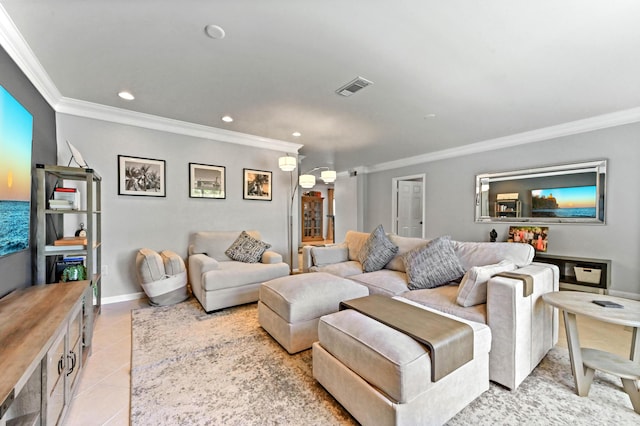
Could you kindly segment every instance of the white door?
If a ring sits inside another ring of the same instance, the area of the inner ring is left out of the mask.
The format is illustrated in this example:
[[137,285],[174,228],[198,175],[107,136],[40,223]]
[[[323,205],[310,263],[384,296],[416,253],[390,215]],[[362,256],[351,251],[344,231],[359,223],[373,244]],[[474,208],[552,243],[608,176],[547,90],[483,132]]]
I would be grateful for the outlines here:
[[398,180],[397,193],[397,234],[401,236],[423,238],[423,184],[422,180]]

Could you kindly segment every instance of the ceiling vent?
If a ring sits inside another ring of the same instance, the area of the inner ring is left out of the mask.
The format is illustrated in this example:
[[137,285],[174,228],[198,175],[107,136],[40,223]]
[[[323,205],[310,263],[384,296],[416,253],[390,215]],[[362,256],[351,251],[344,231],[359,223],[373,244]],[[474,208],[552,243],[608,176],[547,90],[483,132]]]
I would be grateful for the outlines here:
[[336,93],[342,96],[350,96],[362,89],[374,83],[361,77],[357,77],[357,78],[348,83],[340,88],[336,90]]

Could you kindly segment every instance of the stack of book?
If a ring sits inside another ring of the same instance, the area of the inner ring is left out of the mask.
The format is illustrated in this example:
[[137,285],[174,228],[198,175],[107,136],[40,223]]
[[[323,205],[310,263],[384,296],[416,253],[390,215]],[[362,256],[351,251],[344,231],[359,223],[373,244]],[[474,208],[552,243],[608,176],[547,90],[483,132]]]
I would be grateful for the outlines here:
[[77,250],[86,248],[87,241],[87,237],[77,237],[64,237],[54,241],[54,246],[62,250]]
[[50,209],[61,210],[75,210],[79,209],[80,201],[80,194],[76,188],[56,187],[53,194],[53,199],[49,200]]

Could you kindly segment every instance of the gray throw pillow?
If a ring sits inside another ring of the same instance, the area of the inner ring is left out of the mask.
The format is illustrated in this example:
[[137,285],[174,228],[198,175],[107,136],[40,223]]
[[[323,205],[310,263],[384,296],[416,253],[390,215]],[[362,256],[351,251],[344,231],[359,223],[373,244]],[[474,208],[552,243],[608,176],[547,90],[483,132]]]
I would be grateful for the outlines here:
[[271,247],[271,245],[263,242],[252,237],[243,230],[234,243],[224,252],[228,257],[234,260],[246,263],[256,263],[260,261],[265,250]]
[[404,263],[408,279],[408,287],[412,290],[433,288],[447,284],[452,281],[456,280],[463,276],[465,272],[455,252],[449,236],[442,236],[430,241],[424,246],[413,249],[401,256]]
[[370,234],[359,254],[359,260],[362,265],[364,272],[372,272],[380,270],[394,257],[399,248],[388,239],[381,224]]

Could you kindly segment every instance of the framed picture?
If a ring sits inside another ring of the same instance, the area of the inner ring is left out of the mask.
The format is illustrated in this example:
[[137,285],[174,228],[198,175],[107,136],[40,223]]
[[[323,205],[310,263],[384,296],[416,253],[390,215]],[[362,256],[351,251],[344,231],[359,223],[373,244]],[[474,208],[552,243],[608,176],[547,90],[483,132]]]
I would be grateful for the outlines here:
[[119,195],[166,197],[165,178],[165,161],[152,159],[124,156],[119,154],[118,159]]
[[243,171],[243,199],[271,201],[272,199],[272,172],[268,171],[254,170],[245,168]]
[[189,163],[189,196],[192,198],[199,198],[222,199],[226,198],[226,170],[224,166],[217,166],[193,163]]
[[537,252],[544,252],[547,250],[548,238],[548,227],[538,226],[510,226],[507,242],[524,243],[529,244],[533,246]]

